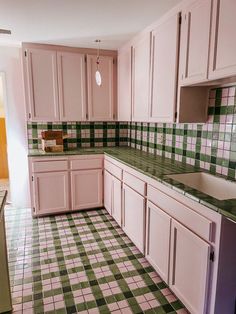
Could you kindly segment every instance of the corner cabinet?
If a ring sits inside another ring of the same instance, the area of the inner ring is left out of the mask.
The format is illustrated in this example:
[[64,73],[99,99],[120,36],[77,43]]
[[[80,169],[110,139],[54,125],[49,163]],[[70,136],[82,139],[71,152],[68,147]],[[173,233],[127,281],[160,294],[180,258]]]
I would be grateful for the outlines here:
[[27,118],[32,121],[59,121],[58,93],[57,70],[57,56],[56,51],[45,50],[39,49],[26,49],[24,53],[25,65],[25,81],[26,99],[28,112],[27,114]]
[[97,63],[96,65],[97,57],[94,55],[87,55],[87,76],[88,98],[88,112],[90,121],[110,121],[115,119],[115,104],[116,94],[115,90],[116,82],[113,80],[115,79],[114,66],[115,61],[113,57],[105,56],[100,56],[100,60],[99,69],[102,78],[102,82],[100,86],[96,85],[95,75],[97,68]]

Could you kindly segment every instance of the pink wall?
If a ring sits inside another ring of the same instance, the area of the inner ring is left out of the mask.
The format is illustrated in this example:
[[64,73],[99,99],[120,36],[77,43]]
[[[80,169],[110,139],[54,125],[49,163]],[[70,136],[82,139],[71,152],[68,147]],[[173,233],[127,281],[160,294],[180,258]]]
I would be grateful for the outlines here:
[[21,49],[16,47],[10,47],[0,46],[0,72],[5,73],[6,81],[6,118],[7,128],[8,150],[9,172],[10,177],[11,197],[14,206],[19,208],[26,207],[30,205],[29,187],[28,176],[27,149],[26,124],[25,119],[25,105],[23,79],[21,60]]

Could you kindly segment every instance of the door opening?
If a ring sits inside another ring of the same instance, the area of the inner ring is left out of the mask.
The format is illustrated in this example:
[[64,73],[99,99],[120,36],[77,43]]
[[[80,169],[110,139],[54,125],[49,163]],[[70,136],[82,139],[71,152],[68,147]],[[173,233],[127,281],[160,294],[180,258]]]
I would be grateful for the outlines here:
[[8,190],[8,202],[10,201],[9,176],[8,164],[7,147],[7,142],[6,121],[6,86],[5,73],[1,72],[0,73],[0,190]]

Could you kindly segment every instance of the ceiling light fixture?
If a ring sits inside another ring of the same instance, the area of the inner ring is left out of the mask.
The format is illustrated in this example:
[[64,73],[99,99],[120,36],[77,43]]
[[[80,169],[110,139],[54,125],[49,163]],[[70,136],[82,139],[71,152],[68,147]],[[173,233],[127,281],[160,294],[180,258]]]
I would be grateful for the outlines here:
[[100,46],[101,40],[98,39],[94,41],[96,42],[98,47],[97,50],[97,58],[96,62],[97,68],[95,73],[95,77],[96,83],[98,86],[101,86],[102,82],[101,72],[99,71],[100,59]]

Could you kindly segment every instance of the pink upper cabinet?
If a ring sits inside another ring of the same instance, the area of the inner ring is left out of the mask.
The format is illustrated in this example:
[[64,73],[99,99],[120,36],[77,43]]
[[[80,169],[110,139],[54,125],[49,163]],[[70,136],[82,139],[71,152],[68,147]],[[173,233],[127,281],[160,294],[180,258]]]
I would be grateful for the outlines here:
[[138,37],[132,47],[132,92],[132,121],[148,121],[149,117],[150,79],[150,61],[151,41],[151,37],[150,33],[146,33]]
[[76,53],[66,52],[57,52],[58,77],[59,89],[59,101],[60,121],[77,121],[86,120],[86,86],[85,63],[85,55]]
[[95,75],[97,68],[96,60],[97,59],[96,55],[87,55],[87,75],[88,85],[87,83],[88,91],[88,103],[89,121],[106,121],[113,120],[115,117],[114,102],[115,96],[115,92],[114,85],[115,87],[114,78],[114,58],[109,56],[101,56],[100,59],[99,70],[101,74],[102,80],[101,86],[97,86],[95,79]]
[[118,120],[121,121],[131,121],[131,46],[129,46],[119,51],[118,58]]
[[211,4],[212,0],[198,0],[194,1],[191,1],[189,5],[183,9],[182,16],[181,41],[180,60],[180,84],[183,85],[201,82],[207,80],[208,72],[208,61],[209,43],[210,37],[211,15]]
[[236,20],[235,16],[236,10],[236,0],[213,0],[213,18],[211,44],[210,62],[209,77],[211,79],[216,79],[236,75],[236,38],[235,34],[236,26]]
[[150,114],[149,120],[155,122],[174,122],[175,118],[176,100],[177,78],[178,62],[179,40],[179,15],[178,13],[170,17],[155,28],[152,33],[152,86],[151,91]]
[[26,64],[25,62],[26,68],[25,69],[26,79],[25,83],[26,87],[26,95],[28,111],[28,119],[34,121],[59,121],[58,100],[58,93],[57,72],[56,51],[51,51],[39,49],[27,49],[25,52]]

